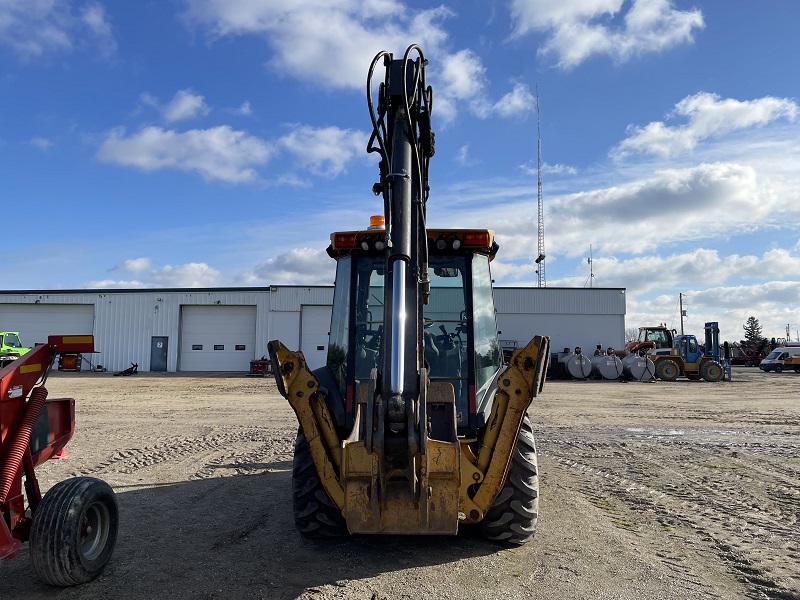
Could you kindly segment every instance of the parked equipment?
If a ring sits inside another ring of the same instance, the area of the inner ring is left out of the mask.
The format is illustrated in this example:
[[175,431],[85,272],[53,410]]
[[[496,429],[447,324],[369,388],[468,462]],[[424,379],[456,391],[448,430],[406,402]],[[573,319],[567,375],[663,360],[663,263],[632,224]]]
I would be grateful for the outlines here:
[[656,377],[666,381],[675,381],[681,374],[692,380],[703,379],[710,382],[716,382],[723,379],[725,372],[720,361],[719,328],[717,322],[707,322],[704,327],[705,333],[705,345],[701,348],[695,335],[679,335],[674,337],[672,348],[652,350],[649,354],[655,366]]
[[731,345],[731,363],[734,365],[747,366],[758,366],[771,350],[771,341],[765,338],[758,342],[751,342],[744,340]]
[[31,347],[24,347],[20,340],[18,332],[0,332],[0,368],[4,367],[9,364],[15,361],[20,357],[30,351]]
[[800,355],[788,356],[784,361],[784,366],[787,370],[792,369],[797,373],[800,373]]
[[629,342],[625,348],[629,354],[636,354],[641,350],[649,351],[652,349],[667,348],[671,348],[673,344],[673,339],[677,332],[673,329],[668,329],[666,325],[662,323],[658,326],[654,326],[640,327],[637,340]]
[[[380,180],[372,190],[384,200],[384,217],[373,218],[369,229],[332,233],[328,254],[338,262],[326,367],[310,372],[301,352],[291,352],[277,340],[268,345],[278,387],[296,412],[300,425],[295,448],[293,472],[293,504],[296,526],[308,537],[338,536],[345,533],[456,534],[460,523],[480,523],[487,538],[521,544],[533,538],[538,514],[538,479],[536,453],[531,423],[525,412],[541,389],[550,355],[549,338],[537,336],[504,363],[497,335],[489,265],[498,249],[492,231],[483,229],[427,229],[425,219],[429,189],[427,175],[435,144],[430,119],[432,91],[425,83],[425,59],[419,46],[411,45],[400,60],[383,51],[374,58],[367,78],[368,102],[373,129],[367,151],[379,153]],[[386,70],[374,107],[372,74],[381,60]]]
[[59,586],[69,586],[90,581],[102,571],[113,553],[117,535],[118,519],[117,503],[113,491],[105,482],[89,477],[78,477],[59,482],[42,497],[34,469],[61,451],[72,437],[75,420],[75,401],[70,398],[49,400],[44,384],[57,355],[94,352],[92,335],[76,336],[49,336],[47,344],[38,345],[0,371],[0,559],[13,559],[23,542],[29,541],[29,551],[35,572],[46,583]]
[[768,372],[773,371],[780,374],[784,369],[789,370],[793,369],[800,373],[800,365],[796,363],[800,356],[800,347],[794,346],[782,346],[776,348],[760,362],[759,367],[763,371]]

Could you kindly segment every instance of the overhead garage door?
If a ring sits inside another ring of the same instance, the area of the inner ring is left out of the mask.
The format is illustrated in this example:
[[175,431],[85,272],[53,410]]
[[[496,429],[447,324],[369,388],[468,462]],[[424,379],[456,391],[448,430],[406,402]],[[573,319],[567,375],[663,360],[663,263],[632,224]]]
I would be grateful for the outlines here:
[[254,359],[255,346],[256,306],[182,306],[181,314],[180,371],[249,371],[250,361]]
[[20,331],[21,342],[27,346],[32,346],[36,343],[46,343],[49,335],[57,335],[94,334],[94,305],[46,304],[0,304],[0,331]]
[[307,363],[312,370],[325,365],[326,359],[332,308],[331,306],[303,305],[301,309],[301,348]]

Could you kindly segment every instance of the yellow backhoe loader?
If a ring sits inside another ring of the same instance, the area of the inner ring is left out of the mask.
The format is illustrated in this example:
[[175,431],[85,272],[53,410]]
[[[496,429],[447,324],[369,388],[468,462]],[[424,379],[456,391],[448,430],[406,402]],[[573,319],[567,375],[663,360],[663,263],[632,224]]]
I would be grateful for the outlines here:
[[[533,538],[538,515],[538,476],[535,443],[527,409],[542,387],[549,359],[549,337],[536,336],[505,364],[497,335],[490,264],[499,247],[488,229],[427,229],[428,166],[435,149],[431,121],[432,91],[425,81],[426,60],[419,46],[411,45],[400,60],[383,51],[372,60],[367,80],[367,98],[373,131],[366,151],[379,154],[380,179],[372,191],[383,199],[384,211],[365,229],[333,233],[328,253],[337,263],[333,310],[326,366],[311,372],[301,352],[292,352],[277,340],[268,344],[278,386],[295,411],[300,422],[293,464],[293,509],[297,528],[309,538],[354,534],[457,534],[460,523],[480,523],[487,538],[517,545]],[[383,81],[373,86],[373,75],[380,62],[386,70]],[[372,101],[377,88],[377,107]]]

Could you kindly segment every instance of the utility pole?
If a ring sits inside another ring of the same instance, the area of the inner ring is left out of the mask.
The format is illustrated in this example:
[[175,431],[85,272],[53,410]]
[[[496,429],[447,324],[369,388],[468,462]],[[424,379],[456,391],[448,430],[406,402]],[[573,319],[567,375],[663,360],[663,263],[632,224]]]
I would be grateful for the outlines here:
[[683,308],[682,293],[679,293],[679,301],[680,319],[681,335],[684,335],[684,317],[686,316],[686,312]]
[[536,272],[537,274],[538,287],[546,287],[545,256],[544,227],[543,201],[542,186],[542,161],[541,142],[540,119],[538,87],[538,82],[536,88],[537,137],[538,174],[537,195],[538,219],[538,255],[535,261],[537,268]]

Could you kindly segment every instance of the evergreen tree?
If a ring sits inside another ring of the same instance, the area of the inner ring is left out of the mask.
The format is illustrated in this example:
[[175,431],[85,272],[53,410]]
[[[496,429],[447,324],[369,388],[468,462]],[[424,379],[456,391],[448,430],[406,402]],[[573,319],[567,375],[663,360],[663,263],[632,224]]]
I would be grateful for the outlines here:
[[759,322],[754,316],[750,316],[747,320],[743,327],[745,334],[745,340],[751,342],[759,342],[763,339],[762,331],[762,327]]

